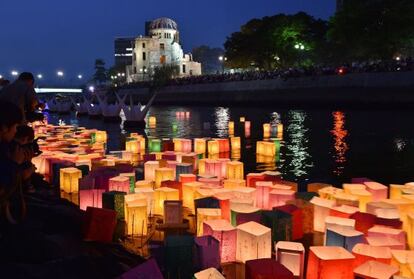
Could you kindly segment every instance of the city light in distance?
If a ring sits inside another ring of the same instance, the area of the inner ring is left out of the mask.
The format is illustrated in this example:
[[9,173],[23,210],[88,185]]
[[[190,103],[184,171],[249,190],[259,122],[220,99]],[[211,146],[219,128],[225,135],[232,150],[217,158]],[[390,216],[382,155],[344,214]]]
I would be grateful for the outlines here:
[[43,75],[42,74],[38,74],[37,77],[38,79],[42,79],[43,77]]
[[4,78],[2,77],[4,76],[0,75],[0,79]]
[[95,90],[94,86],[89,86],[89,91],[93,93]]
[[57,75],[60,77],[63,77],[64,75],[63,71],[57,71]]
[[19,73],[16,71],[14,69],[11,73],[12,76],[17,76]]
[[82,79],[83,77],[80,73],[78,76],[78,79]]

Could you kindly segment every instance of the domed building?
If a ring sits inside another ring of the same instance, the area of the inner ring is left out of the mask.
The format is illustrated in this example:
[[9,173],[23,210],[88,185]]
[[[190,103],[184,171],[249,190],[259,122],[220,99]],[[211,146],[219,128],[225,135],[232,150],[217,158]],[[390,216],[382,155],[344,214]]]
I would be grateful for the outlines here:
[[146,35],[136,38],[133,44],[133,50],[132,65],[127,65],[127,81],[130,82],[149,80],[154,68],[164,65],[175,65],[179,67],[181,77],[196,75],[201,75],[201,64],[192,60],[192,54],[184,54],[180,41],[179,29],[177,24],[174,20],[167,18],[159,18],[146,23]]

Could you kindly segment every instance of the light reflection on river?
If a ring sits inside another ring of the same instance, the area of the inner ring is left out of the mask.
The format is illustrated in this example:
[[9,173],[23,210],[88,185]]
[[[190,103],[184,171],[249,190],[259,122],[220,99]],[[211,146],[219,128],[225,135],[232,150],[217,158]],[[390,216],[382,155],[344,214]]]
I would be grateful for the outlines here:
[[[145,130],[146,135],[161,138],[228,137],[228,121],[235,121],[235,136],[241,137],[241,152],[226,155],[234,159],[239,159],[245,163],[245,173],[269,170],[279,170],[285,179],[301,182],[314,181],[324,181],[338,184],[347,181],[356,176],[366,176],[384,183],[401,183],[414,180],[414,131],[411,124],[414,120],[414,115],[409,111],[343,111],[321,110],[284,110],[275,108],[233,107],[186,107],[160,106],[151,108],[148,116],[156,116],[157,124],[155,128]],[[60,116],[55,114],[50,114],[50,123],[58,123],[60,118],[68,124],[78,125],[107,131],[109,136],[108,150],[122,150],[126,131],[120,128],[120,123],[106,123],[102,120],[85,117],[77,118],[73,115]],[[264,158],[256,155],[256,142],[263,139],[263,123],[282,123],[284,127],[284,135],[277,158]],[[239,121],[242,116],[251,122],[251,134],[247,139],[245,135],[244,124]]]

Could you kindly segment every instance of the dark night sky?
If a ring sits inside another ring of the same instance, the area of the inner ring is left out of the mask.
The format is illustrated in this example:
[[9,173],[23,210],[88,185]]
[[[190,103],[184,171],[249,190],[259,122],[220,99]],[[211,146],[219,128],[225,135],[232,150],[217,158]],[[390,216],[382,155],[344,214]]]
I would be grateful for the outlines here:
[[300,11],[305,11],[316,17],[327,18],[332,15],[335,7],[335,0],[211,0],[207,1],[195,0],[159,1],[118,0],[19,0],[2,0],[0,6],[0,22],[1,30],[0,51],[0,75],[7,76],[14,68],[19,71],[28,70],[36,73],[40,72],[49,77],[56,75],[56,70],[61,69],[65,71],[67,81],[79,73],[91,74],[95,58],[104,58],[107,64],[113,65],[113,38],[119,36],[127,36],[143,34],[145,21],[164,16],[173,18],[179,25],[184,49],[189,52],[193,47],[203,44],[214,46],[222,46],[226,37],[231,33],[238,30],[240,26],[251,18],[282,13],[294,13]]

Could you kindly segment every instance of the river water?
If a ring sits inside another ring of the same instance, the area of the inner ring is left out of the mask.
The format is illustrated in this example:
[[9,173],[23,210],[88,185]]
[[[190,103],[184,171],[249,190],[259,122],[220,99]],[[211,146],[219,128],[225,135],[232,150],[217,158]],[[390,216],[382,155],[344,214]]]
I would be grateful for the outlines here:
[[[162,138],[228,137],[228,121],[235,121],[235,136],[241,136],[242,147],[240,154],[230,154],[226,156],[238,158],[245,164],[245,173],[267,170],[275,170],[280,171],[284,179],[299,182],[302,187],[309,182],[326,182],[338,185],[349,180],[353,177],[367,177],[385,184],[414,181],[414,114],[408,110],[343,110],[339,111],[327,110],[291,110],[271,108],[249,107],[196,107],[156,106],[151,108],[148,116],[155,116],[157,121],[156,127],[144,130],[147,135]],[[123,149],[122,143],[126,133],[121,123],[108,123],[100,119],[93,119],[71,115],[48,114],[49,122],[56,124],[61,120],[66,123],[108,131],[108,151]],[[283,139],[279,154],[275,160],[263,162],[256,155],[256,141],[263,139],[262,123],[279,122],[283,124]],[[250,136],[245,134],[244,123],[239,122],[240,116],[251,122]]]

